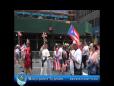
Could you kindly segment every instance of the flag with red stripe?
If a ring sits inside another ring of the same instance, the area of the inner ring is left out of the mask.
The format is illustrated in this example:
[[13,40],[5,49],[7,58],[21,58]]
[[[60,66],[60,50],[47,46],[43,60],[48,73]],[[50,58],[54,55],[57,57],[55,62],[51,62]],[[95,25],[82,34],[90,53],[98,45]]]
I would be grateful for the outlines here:
[[78,44],[79,44],[79,40],[80,40],[79,34],[73,25],[71,23],[71,25],[67,34],[71,37],[71,39],[77,43]]

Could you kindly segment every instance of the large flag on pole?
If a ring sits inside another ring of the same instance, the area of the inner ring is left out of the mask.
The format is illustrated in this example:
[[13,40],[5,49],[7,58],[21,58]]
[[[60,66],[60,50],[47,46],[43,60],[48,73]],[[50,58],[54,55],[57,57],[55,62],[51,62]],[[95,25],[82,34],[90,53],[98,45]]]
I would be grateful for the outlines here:
[[79,40],[80,40],[79,34],[76,30],[74,26],[73,27],[72,23],[67,34],[71,37],[72,40],[76,42],[76,44],[80,45],[79,44]]

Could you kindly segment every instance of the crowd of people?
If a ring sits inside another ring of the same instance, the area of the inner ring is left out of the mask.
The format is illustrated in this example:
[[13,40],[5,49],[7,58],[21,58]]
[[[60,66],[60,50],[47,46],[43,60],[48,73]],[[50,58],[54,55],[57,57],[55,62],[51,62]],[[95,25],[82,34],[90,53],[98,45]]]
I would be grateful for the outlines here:
[[[41,66],[41,71],[40,75],[51,75],[53,70],[59,73],[60,74],[65,74],[65,72],[70,72],[71,75],[82,75],[82,70],[84,69],[88,70],[88,75],[99,75],[100,73],[100,44],[92,44],[94,43],[87,44],[86,42],[82,43],[81,41],[79,45],[78,45],[74,42],[71,44],[67,44],[69,43],[63,44],[55,44],[53,54],[53,56],[50,56],[50,53],[48,49],[48,44],[46,44],[46,43],[41,46],[39,54],[40,54],[41,59],[41,63],[42,67]],[[32,72],[31,68],[32,64],[31,55],[30,41],[28,39],[25,45],[24,43],[22,46],[16,45],[15,49],[14,50],[14,59],[15,63],[21,64],[20,61],[21,60],[23,64],[24,71],[31,74]],[[52,59],[54,60],[49,60]],[[51,58],[52,57],[54,58]]]
[[[78,45],[75,43],[69,44],[71,45],[67,44],[63,44],[65,45],[59,44],[55,44],[54,48],[53,57],[53,71],[57,71],[58,73],[63,74],[66,72],[70,71],[70,74],[73,75],[82,75],[82,70],[84,69],[88,70],[88,75],[96,75],[100,74],[100,45],[98,44],[94,44],[92,43],[88,45],[86,42],[82,43],[80,41],[80,45]],[[42,70],[41,75],[43,74],[42,72],[45,71],[44,76],[45,74],[47,75],[46,69],[47,70],[51,70],[49,65],[51,65],[50,60],[49,61],[50,54],[48,49],[47,44],[44,44],[41,48],[40,52],[41,52],[42,56],[41,54],[42,60]]]

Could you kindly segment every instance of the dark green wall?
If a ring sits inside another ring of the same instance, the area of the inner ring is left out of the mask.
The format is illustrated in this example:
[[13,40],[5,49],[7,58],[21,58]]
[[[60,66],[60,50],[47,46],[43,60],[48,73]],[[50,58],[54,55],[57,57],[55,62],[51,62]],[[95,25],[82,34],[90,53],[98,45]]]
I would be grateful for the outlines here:
[[15,16],[14,19],[14,31],[30,32],[34,33],[38,33],[47,32],[49,27],[53,27],[55,30],[54,29],[53,33],[58,34],[67,34],[68,28],[69,30],[70,25],[65,23],[66,22],[60,22],[48,20],[44,20],[34,19],[30,17],[19,17]]
[[[53,31],[53,34],[67,34],[68,30],[69,30],[70,24],[66,24],[66,22],[61,22],[49,20],[45,20],[41,19],[42,20],[36,19],[31,18],[33,17],[24,17],[14,16],[14,31],[19,31],[26,32],[37,33],[48,32],[48,28],[51,27],[52,27],[56,30]],[[91,26],[92,25],[87,22],[82,23],[78,25],[77,24],[75,21],[71,21],[71,22],[77,30],[79,33],[81,35],[86,32],[91,33],[92,31]]]
[[92,34],[92,25],[91,24],[87,22],[82,22],[84,23],[80,23],[78,26],[78,30],[81,36],[82,35],[85,33],[89,33]]

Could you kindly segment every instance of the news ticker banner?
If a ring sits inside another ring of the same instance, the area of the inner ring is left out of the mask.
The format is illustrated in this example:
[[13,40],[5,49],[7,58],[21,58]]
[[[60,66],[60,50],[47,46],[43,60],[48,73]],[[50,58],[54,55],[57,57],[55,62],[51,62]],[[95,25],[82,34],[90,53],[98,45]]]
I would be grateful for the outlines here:
[[18,83],[23,83],[21,82],[25,83],[29,81],[41,81],[39,82],[44,81],[49,81],[47,82],[52,81],[82,81],[86,82],[90,81],[95,82],[99,82],[100,80],[100,75],[35,75],[31,74],[33,75],[20,74],[16,74],[15,73],[14,78],[17,82]]

